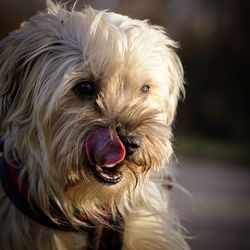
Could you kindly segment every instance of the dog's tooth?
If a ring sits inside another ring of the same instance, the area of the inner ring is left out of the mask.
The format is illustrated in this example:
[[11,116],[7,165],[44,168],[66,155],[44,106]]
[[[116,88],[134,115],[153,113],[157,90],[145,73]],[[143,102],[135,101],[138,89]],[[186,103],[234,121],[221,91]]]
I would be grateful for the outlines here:
[[120,178],[120,174],[116,174],[112,175],[112,176],[106,173],[101,173],[101,176],[107,179],[111,180],[115,180],[119,178]]
[[116,166],[116,164],[107,164],[103,167],[111,168]]

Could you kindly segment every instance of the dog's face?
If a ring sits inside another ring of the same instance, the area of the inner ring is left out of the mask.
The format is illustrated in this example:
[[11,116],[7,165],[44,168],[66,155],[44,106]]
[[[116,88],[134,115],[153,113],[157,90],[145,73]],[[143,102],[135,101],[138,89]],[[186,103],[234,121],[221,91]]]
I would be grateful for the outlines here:
[[68,12],[57,6],[51,6],[49,13],[36,16],[0,43],[0,120],[0,133],[5,137],[5,153],[11,150],[16,150],[25,170],[29,173],[30,191],[45,206],[49,199],[43,197],[55,197],[59,200],[66,199],[73,201],[75,207],[88,203],[90,208],[104,203],[118,201],[122,195],[132,189],[145,178],[150,169],[159,169],[169,158],[172,152],[170,140],[171,136],[171,127],[180,91],[183,87],[182,68],[178,58],[173,50],[176,46],[174,42],[168,38],[161,28],[152,26],[145,21],[134,20],[114,13],[100,12],[88,8],[81,12]]

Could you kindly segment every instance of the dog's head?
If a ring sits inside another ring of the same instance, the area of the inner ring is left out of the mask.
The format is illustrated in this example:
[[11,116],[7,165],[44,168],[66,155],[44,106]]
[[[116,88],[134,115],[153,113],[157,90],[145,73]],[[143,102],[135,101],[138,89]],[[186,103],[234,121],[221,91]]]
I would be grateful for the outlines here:
[[20,29],[12,33],[0,43],[0,134],[5,138],[5,153],[7,158],[9,152],[15,150],[23,164],[23,171],[28,171],[30,186],[30,194],[44,207],[48,206],[49,199],[53,198],[59,201],[66,198],[79,208],[84,204],[84,209],[92,209],[106,203],[113,203],[121,199],[123,194],[133,189],[151,169],[159,169],[169,158],[172,152],[171,143],[171,127],[180,93],[183,88],[183,74],[181,64],[174,50],[177,46],[166,34],[161,27],[151,25],[146,21],[134,20],[128,17],[104,11],[97,11],[89,7],[80,12],[63,10],[60,6],[50,4],[48,13],[40,14],[23,23]]

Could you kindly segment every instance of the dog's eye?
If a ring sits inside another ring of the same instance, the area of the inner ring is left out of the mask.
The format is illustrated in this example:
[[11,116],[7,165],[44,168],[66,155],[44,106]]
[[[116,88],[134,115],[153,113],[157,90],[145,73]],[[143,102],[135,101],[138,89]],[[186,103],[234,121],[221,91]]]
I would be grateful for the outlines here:
[[150,86],[146,84],[144,84],[141,88],[141,92],[144,93],[148,93],[150,89]]
[[90,81],[84,81],[79,83],[74,86],[73,90],[79,97],[84,98],[89,98],[94,96],[95,94],[95,90],[94,83]]

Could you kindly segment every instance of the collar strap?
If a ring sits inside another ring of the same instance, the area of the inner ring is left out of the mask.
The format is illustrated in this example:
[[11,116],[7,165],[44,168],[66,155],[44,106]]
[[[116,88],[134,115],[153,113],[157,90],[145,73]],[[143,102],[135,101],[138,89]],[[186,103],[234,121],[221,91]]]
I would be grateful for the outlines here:
[[40,209],[34,204],[30,204],[27,197],[27,193],[28,187],[27,183],[22,183],[20,186],[19,179],[19,174],[20,170],[17,163],[16,165],[14,159],[13,165],[9,165],[2,155],[0,158],[0,177],[2,184],[2,186],[8,197],[11,201],[20,211],[31,219],[42,225],[58,230],[68,231],[75,232],[79,231],[80,229],[73,227],[68,221],[62,213],[61,214],[57,208],[56,210],[59,215],[60,213],[59,219],[60,217],[60,223],[58,224],[54,222]]
[[123,235],[124,225],[122,216],[120,216],[119,221],[112,221],[113,228],[109,228],[101,224],[95,225],[90,220],[86,219],[86,221],[90,226],[83,227],[79,228],[74,227],[59,210],[53,207],[53,210],[55,210],[58,218],[59,218],[60,224],[58,224],[53,221],[39,208],[34,204],[30,204],[27,197],[28,187],[28,178],[26,177],[25,183],[20,184],[19,180],[20,168],[20,164],[18,164],[14,157],[11,165],[7,162],[3,155],[2,156],[0,152],[0,179],[2,186],[8,197],[15,207],[28,217],[34,221],[44,226],[54,229],[63,231],[74,232],[79,232],[84,231],[88,233],[88,250],[118,250],[122,249],[123,241]]
[[101,224],[97,227],[95,232],[93,231],[89,235],[89,244],[87,250],[121,250],[123,245],[123,240],[124,222],[122,218],[120,218],[119,222],[113,222],[114,224],[113,223],[114,228],[108,228]]

